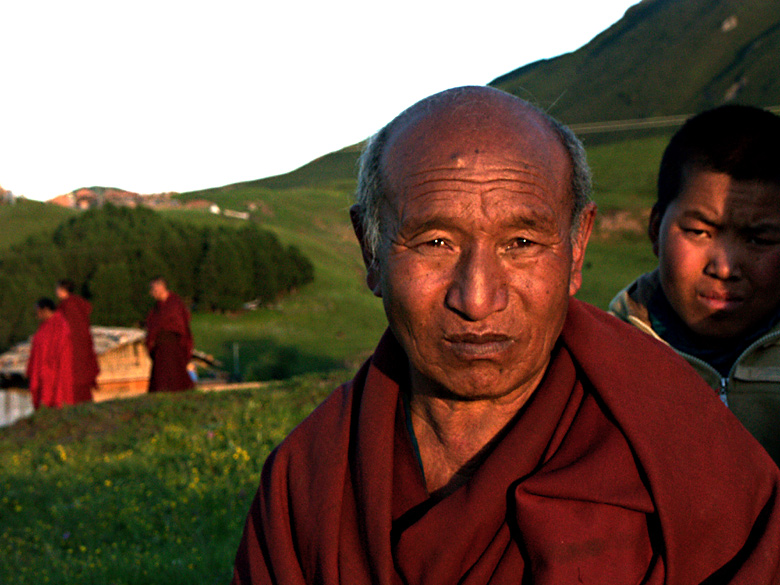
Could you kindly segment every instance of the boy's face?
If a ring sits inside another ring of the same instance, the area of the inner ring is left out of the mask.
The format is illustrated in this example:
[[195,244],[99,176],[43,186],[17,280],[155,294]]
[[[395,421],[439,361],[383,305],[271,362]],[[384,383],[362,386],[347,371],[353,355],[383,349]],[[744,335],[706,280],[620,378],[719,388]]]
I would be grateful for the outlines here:
[[687,171],[682,190],[660,218],[654,209],[650,221],[650,235],[659,263],[662,288],[671,305],[691,331],[707,341],[738,339],[760,328],[780,310],[780,186],[757,181],[736,181],[727,174],[694,168]]

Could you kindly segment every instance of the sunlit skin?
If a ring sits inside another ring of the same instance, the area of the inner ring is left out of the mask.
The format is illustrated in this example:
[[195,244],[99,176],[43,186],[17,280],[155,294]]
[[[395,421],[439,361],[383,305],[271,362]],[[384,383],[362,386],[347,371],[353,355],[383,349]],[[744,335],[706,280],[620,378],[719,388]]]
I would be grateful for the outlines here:
[[157,301],[164,302],[168,298],[169,294],[166,283],[160,280],[156,280],[151,282],[149,288],[150,296]]
[[387,199],[383,212],[383,241],[377,263],[369,268],[368,283],[376,295],[382,297],[391,328],[410,358],[412,421],[418,441],[429,491],[460,486],[480,460],[479,456],[528,399],[543,377],[566,314],[569,299],[580,287],[582,261],[595,209],[585,210],[582,229],[571,236],[570,163],[566,151],[544,121],[517,101],[489,93],[480,104],[460,104],[457,109],[442,107],[415,118],[396,131],[388,143],[383,162]]
[[37,318],[41,323],[47,320],[55,313],[50,308],[44,308],[36,307],[36,314]]
[[743,338],[765,325],[780,309],[780,186],[756,181],[737,181],[726,174],[697,169],[688,170],[683,189],[661,218],[654,210],[650,224],[650,236],[659,259],[661,282],[666,298],[688,328],[705,344],[716,345]]

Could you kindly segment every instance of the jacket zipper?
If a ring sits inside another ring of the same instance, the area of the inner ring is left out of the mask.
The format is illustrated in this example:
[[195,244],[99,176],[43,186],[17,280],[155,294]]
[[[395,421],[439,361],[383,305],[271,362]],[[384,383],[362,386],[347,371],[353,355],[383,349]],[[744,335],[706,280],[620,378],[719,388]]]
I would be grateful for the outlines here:
[[[741,353],[734,362],[727,376],[723,377],[711,365],[697,357],[681,352],[677,352],[686,359],[694,362],[714,373],[719,377],[719,384],[718,395],[722,402],[728,407],[728,387],[738,364],[750,353],[755,349],[779,338],[780,338],[780,331],[773,331],[763,336],[754,342]],[[663,340],[656,334],[656,338]]]
[[727,389],[729,378],[725,377],[720,377],[720,383],[719,396],[724,405],[727,407],[729,406],[728,402]]

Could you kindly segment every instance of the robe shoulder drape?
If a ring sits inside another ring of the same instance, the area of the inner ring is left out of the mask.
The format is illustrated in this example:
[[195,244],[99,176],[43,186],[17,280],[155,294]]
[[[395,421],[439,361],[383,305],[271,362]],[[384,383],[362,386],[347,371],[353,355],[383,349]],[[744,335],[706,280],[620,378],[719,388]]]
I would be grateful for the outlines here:
[[92,390],[96,385],[96,378],[100,372],[90,327],[90,316],[93,308],[88,301],[77,295],[71,295],[59,304],[58,311],[62,313],[69,325],[73,347],[73,356],[74,400],[77,402],[92,401]]
[[405,355],[391,334],[386,333],[375,353],[352,381],[339,388],[268,457],[237,553],[233,583],[487,584],[626,584],[775,583],[780,579],[780,504],[777,499],[780,470],[682,359],[650,337],[583,303],[572,301],[566,323],[543,382],[467,485],[439,501],[429,498],[407,434],[399,396],[408,374]]
[[193,339],[190,328],[190,313],[179,296],[171,292],[165,301],[158,301],[148,315],[146,321],[147,336],[146,342],[152,361],[152,369],[149,385],[149,392],[164,391],[179,391],[192,388],[194,384],[186,369],[193,350]]
[[27,365],[27,377],[35,410],[44,406],[58,408],[66,404],[74,404],[73,387],[73,351],[69,327],[66,320],[61,314],[54,312],[51,317],[42,322],[32,339],[30,354]]

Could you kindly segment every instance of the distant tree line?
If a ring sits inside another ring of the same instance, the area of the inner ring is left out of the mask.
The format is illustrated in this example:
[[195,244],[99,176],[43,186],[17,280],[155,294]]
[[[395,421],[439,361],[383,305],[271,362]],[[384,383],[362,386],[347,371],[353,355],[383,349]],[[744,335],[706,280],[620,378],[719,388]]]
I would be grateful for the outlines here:
[[61,225],[51,237],[36,236],[0,255],[0,351],[29,336],[37,327],[33,306],[39,296],[52,296],[56,279],[68,278],[76,283],[77,291],[93,303],[93,324],[121,326],[133,326],[142,321],[153,302],[147,293],[150,279],[159,275],[164,276],[172,289],[189,302],[196,311],[234,311],[252,301],[264,305],[313,280],[313,265],[295,246],[283,246],[274,234],[250,222],[240,228],[204,227],[181,221],[172,221],[147,208],[132,209],[107,205],[100,209],[87,211]]

